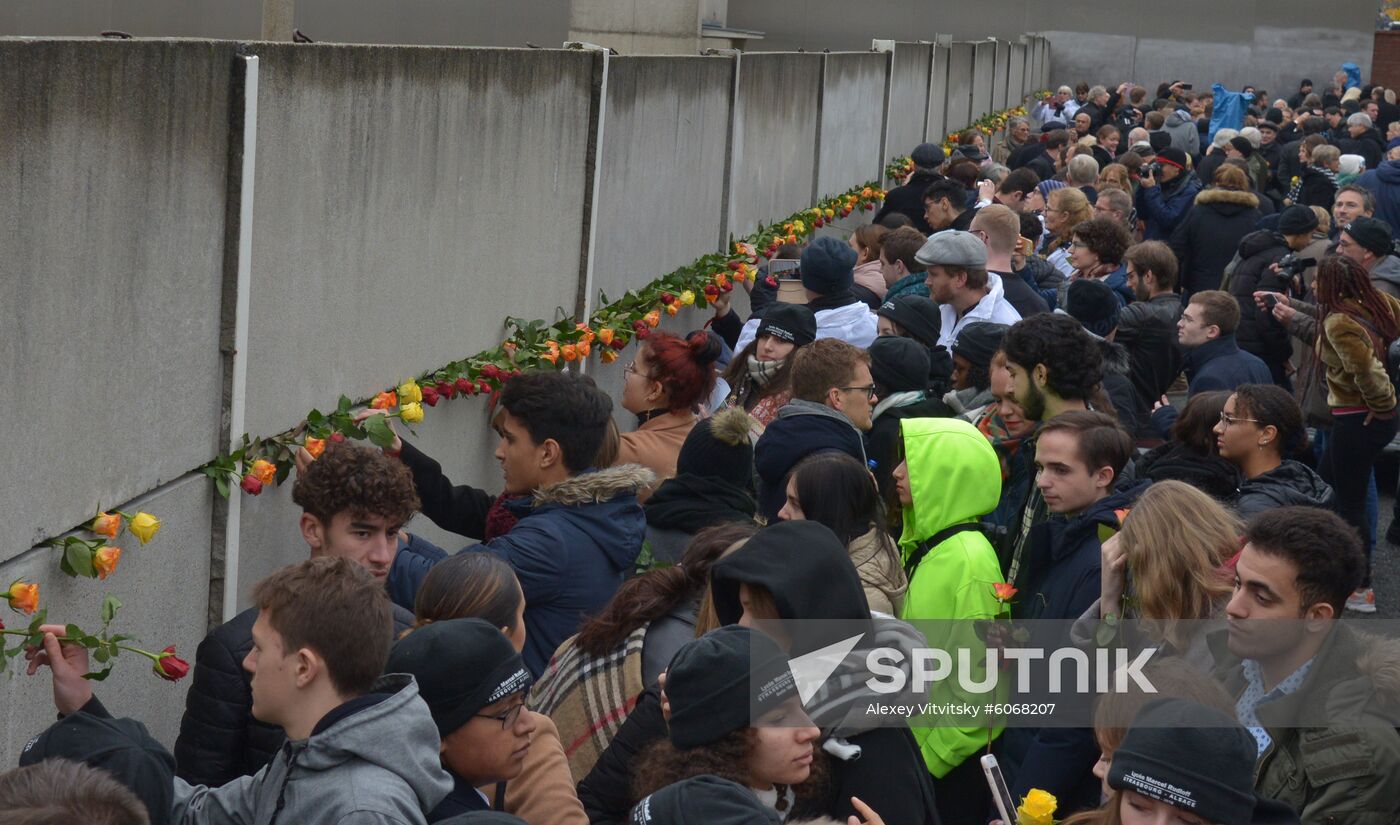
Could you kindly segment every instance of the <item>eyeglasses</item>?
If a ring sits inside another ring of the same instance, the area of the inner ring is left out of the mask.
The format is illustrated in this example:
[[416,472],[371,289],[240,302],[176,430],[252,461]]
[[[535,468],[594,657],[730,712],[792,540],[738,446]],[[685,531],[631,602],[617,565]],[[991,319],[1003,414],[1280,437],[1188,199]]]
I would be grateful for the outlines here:
[[1082,249],[1088,248],[1088,244],[1082,241],[1078,240],[1074,240],[1071,245],[1072,247]]
[[1220,414],[1219,420],[1227,427],[1231,426],[1237,423],[1242,422],[1263,423],[1256,419],[1232,416],[1223,411]]
[[640,371],[637,367],[635,361],[633,361],[624,367],[624,374],[633,374],[638,375],[648,381],[653,380],[650,376]]
[[478,713],[472,715],[475,717],[491,719],[500,721],[503,730],[508,730],[514,726],[525,706],[524,701],[515,705],[503,713],[495,715]]
[[876,392],[875,384],[855,387],[838,387],[839,390],[849,392],[859,392],[863,393],[867,396],[867,400],[874,399]]

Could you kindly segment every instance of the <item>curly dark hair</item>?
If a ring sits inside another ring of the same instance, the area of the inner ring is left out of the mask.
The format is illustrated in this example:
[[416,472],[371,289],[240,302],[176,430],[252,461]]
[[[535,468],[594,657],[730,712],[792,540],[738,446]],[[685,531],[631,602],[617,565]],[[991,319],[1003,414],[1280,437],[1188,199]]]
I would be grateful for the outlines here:
[[1047,382],[1049,389],[1062,399],[1091,399],[1103,376],[1103,356],[1097,341],[1084,330],[1080,323],[1068,315],[1044,313],[1020,320],[1008,330],[1003,340],[1002,348],[1008,359],[1030,373],[1037,365],[1044,364],[1047,369]]
[[339,513],[348,511],[355,515],[373,515],[383,517],[392,524],[405,523],[421,507],[411,472],[402,462],[388,457],[380,450],[349,443],[331,443],[321,457],[311,463],[305,472],[298,474],[292,493],[293,502],[327,525]]
[[[632,762],[632,804],[668,785],[704,774],[710,774],[733,781],[745,787],[751,787],[751,778],[745,769],[757,740],[754,728],[743,728],[729,733],[712,743],[682,750],[677,748],[667,739],[657,740],[645,747]],[[793,787],[795,799],[794,814],[821,815],[822,811],[812,812],[812,803],[825,799],[830,774],[826,758],[820,747],[815,747],[810,776],[805,782]]]
[[1073,230],[1073,236],[1083,243],[1097,256],[1102,263],[1121,264],[1125,253],[1132,244],[1132,239],[1122,222],[1109,217],[1098,217],[1077,224]]
[[1296,585],[1300,595],[1301,610],[1319,603],[1331,604],[1337,617],[1342,615],[1347,597],[1361,584],[1366,564],[1359,536],[1355,528],[1330,511],[1310,506],[1288,506],[1270,509],[1250,521],[1245,531],[1246,541],[1262,554],[1290,561],[1297,570]]
[[1301,408],[1291,393],[1273,384],[1240,384],[1235,389],[1236,416],[1257,419],[1259,427],[1274,426],[1277,431],[1277,447],[1281,458],[1289,458],[1302,452],[1307,446],[1308,439]]

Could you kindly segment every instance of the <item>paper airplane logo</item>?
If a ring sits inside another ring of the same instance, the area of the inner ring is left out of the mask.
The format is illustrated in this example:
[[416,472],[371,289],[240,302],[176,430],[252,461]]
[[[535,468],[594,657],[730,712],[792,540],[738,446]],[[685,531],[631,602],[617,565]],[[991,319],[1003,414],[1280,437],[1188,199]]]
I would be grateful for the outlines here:
[[792,659],[789,664],[801,701],[805,704],[811,700],[865,634],[861,633],[849,638]]

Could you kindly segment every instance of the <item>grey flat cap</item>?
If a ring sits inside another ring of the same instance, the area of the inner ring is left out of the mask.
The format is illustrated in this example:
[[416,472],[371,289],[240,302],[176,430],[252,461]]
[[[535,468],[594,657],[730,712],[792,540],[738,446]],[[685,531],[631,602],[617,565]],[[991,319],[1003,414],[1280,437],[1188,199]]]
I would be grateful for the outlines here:
[[967,268],[985,268],[988,260],[986,245],[981,239],[969,232],[957,230],[944,230],[931,235],[915,256],[916,261],[927,266],[938,265]]

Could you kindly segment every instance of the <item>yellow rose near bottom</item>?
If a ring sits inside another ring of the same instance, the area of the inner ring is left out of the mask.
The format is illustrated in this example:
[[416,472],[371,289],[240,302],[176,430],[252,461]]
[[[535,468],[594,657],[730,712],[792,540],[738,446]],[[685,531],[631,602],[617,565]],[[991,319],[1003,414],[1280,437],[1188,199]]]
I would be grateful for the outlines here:
[[1057,807],[1057,799],[1051,793],[1038,789],[1033,789],[1028,792],[1016,812],[1017,825],[1054,825],[1054,813]]

